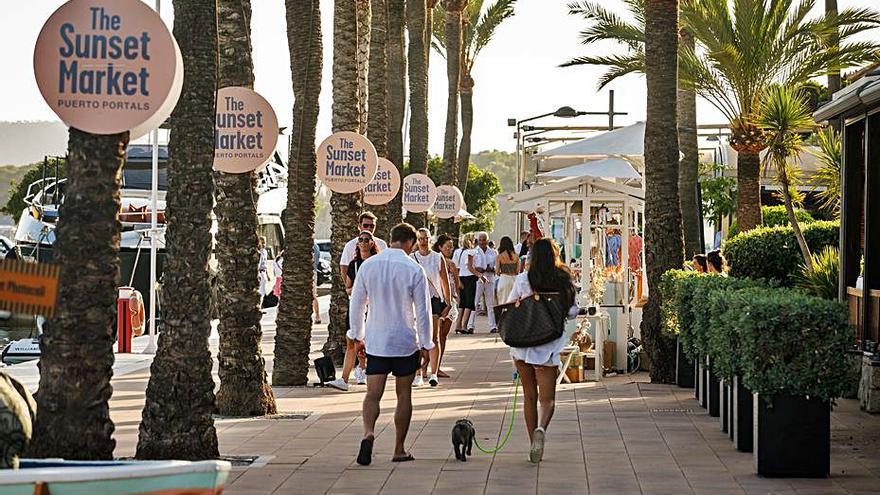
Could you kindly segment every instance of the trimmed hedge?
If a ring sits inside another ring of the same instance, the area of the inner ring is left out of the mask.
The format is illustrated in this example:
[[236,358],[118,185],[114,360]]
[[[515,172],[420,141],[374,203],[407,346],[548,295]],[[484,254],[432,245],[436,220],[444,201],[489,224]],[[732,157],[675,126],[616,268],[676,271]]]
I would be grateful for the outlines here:
[[[761,206],[762,216],[762,227],[789,226],[789,221],[788,214],[783,205],[775,206]],[[801,227],[817,221],[814,216],[806,210],[795,208],[795,215]],[[730,226],[729,233],[731,237],[737,235],[738,231],[736,220],[734,220]]]
[[737,328],[741,340],[737,354],[745,386],[768,399],[780,394],[789,394],[827,400],[833,400],[843,395],[847,387],[849,370],[846,352],[852,345],[853,332],[848,322],[846,307],[835,301],[829,301],[794,290],[750,288],[726,293],[716,292],[715,297],[725,299],[726,308],[721,319],[728,328]]
[[[730,267],[730,275],[734,277],[760,279],[773,279],[785,286],[793,285],[796,273],[799,273],[803,258],[791,227],[778,226],[758,228],[738,235],[727,240],[723,246],[723,252]],[[818,221],[802,226],[804,237],[812,252],[818,252],[827,246],[838,246],[839,222]]]
[[663,302],[661,307],[662,329],[668,335],[673,336],[679,334],[680,328],[675,303],[678,284],[682,279],[697,277],[703,275],[695,271],[689,270],[668,270],[662,274],[659,290]]

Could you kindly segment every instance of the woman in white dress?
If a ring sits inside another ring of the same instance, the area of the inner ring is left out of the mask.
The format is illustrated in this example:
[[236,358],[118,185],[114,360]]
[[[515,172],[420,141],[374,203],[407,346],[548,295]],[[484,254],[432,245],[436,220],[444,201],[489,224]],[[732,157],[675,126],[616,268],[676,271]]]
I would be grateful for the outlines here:
[[[531,444],[529,458],[532,463],[540,462],[543,456],[545,433],[555,410],[555,392],[560,353],[565,344],[565,335],[545,344],[532,347],[510,348],[510,354],[514,362],[523,387],[524,403],[524,416]],[[575,303],[575,288],[572,282],[570,273],[559,258],[559,249],[553,241],[548,239],[539,239],[530,249],[530,258],[528,271],[518,275],[507,302],[514,302],[529,296],[536,292],[560,292],[563,305],[570,306],[569,317],[575,317],[578,309]]]
[[496,301],[507,301],[510,293],[512,290],[517,276],[520,272],[520,263],[515,251],[512,241],[509,237],[505,236],[500,240],[495,270],[498,277],[497,288]]

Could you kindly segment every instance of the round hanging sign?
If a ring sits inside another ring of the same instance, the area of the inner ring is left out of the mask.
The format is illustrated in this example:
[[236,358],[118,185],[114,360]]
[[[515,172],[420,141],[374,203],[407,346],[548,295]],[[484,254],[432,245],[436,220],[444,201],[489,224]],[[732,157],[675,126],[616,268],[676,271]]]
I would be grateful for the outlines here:
[[389,203],[396,195],[400,188],[401,181],[400,174],[397,168],[389,159],[379,157],[378,162],[378,169],[373,180],[363,189],[363,198],[365,203],[371,205],[383,205]]
[[437,195],[432,210],[437,217],[443,219],[454,218],[462,208],[464,201],[462,193],[456,186],[448,185],[442,185],[437,188]]
[[251,89],[242,87],[228,87],[220,89],[217,93],[215,124],[215,139],[214,170],[230,173],[241,173],[250,172],[264,165],[272,158],[278,139],[278,123],[273,108],[263,97]]
[[317,174],[322,183],[332,191],[338,193],[354,193],[362,190],[373,180],[378,168],[378,156],[374,146],[365,136],[354,132],[342,131],[333,134],[325,139],[317,149]]
[[437,196],[437,189],[432,179],[426,175],[422,174],[410,174],[403,180],[403,188],[402,203],[405,210],[412,213],[421,213],[427,211],[433,206]]
[[37,84],[44,99],[52,109],[68,126],[96,134],[111,134],[130,131],[130,139],[135,139],[160,126],[170,115],[180,95],[183,81],[183,61],[177,43],[158,14],[141,0],[70,0],[57,9],[45,23],[37,39],[34,54],[34,71]]

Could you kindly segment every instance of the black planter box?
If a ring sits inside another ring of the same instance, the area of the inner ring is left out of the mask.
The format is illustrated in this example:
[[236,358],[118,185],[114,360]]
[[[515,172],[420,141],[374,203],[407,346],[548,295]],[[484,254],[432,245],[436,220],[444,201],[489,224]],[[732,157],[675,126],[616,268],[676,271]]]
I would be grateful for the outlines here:
[[730,388],[726,380],[720,380],[720,418],[719,420],[721,431],[726,433],[729,428],[730,392]]
[[730,379],[726,384],[726,389],[727,397],[726,401],[727,421],[727,433],[730,440],[734,441],[734,420],[735,416],[734,411],[734,386],[733,379]]
[[772,406],[763,398],[755,394],[754,398],[755,434],[754,459],[757,473],[762,476],[777,477],[826,478],[830,472],[830,403],[824,400],[810,399],[800,396],[783,395],[773,396]]
[[708,408],[708,358],[701,356],[699,364],[699,374],[698,385],[699,391],[698,398],[700,406],[704,408]]
[[695,378],[694,371],[693,360],[689,359],[681,348],[679,339],[676,340],[676,382],[679,387],[684,388],[689,388],[694,387]]
[[737,450],[744,452],[752,452],[753,448],[753,420],[754,416],[753,403],[753,396],[752,392],[742,385],[740,376],[735,376],[733,380],[732,401],[733,405],[732,436]]
[[701,370],[700,366],[699,359],[695,359],[692,364],[693,364],[694,382],[694,398],[699,401],[700,397],[700,386],[701,382],[700,378]]
[[707,407],[710,417],[719,417],[720,415],[721,404],[720,397],[720,382],[712,370],[711,361],[707,359],[709,363],[707,371],[707,400],[708,404]]

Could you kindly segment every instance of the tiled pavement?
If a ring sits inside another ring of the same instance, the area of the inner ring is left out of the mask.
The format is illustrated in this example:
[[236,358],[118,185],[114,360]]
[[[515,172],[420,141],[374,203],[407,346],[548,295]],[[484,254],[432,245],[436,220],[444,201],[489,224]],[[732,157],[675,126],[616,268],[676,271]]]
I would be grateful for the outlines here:
[[[217,425],[222,454],[271,456],[266,466],[234,471],[224,495],[352,493],[477,495],[493,494],[793,494],[880,493],[880,418],[860,413],[855,401],[840,401],[833,417],[832,477],[826,480],[766,479],[753,474],[752,455],[737,452],[718,427],[717,418],[709,418],[686,389],[649,384],[644,374],[608,379],[601,383],[566,384],[558,388],[555,415],[549,430],[544,462],[536,466],[527,461],[528,444],[520,407],[508,446],[495,456],[475,452],[466,464],[457,461],[452,454],[449,431],[457,418],[468,417],[474,421],[480,443],[493,446],[505,430],[510,415],[511,365],[504,345],[489,335],[451,336],[445,362],[452,376],[437,388],[423,387],[414,392],[415,412],[407,441],[417,461],[395,465],[390,460],[393,437],[393,380],[382,404],[373,465],[361,468],[354,461],[361,433],[360,407],[364,387],[354,385],[349,393],[313,388],[275,388],[280,412],[311,411],[309,419],[219,419]],[[147,368],[114,377],[114,395],[110,405],[117,430],[117,456],[133,455],[148,372]],[[271,367],[273,326],[269,317],[265,321],[264,352]],[[317,326],[312,342],[315,352],[326,337],[326,326]]]

